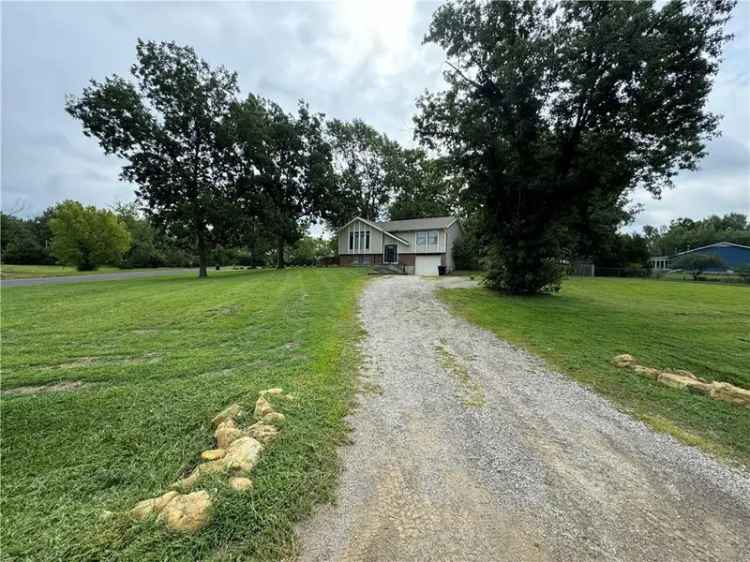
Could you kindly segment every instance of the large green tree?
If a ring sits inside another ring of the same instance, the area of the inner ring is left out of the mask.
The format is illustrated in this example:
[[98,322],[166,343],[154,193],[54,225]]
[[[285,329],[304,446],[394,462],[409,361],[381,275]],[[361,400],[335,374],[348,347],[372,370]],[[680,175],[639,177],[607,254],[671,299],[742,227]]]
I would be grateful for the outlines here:
[[718,117],[706,111],[706,102],[727,36],[723,28],[734,4],[731,0],[670,1],[657,8],[653,2],[468,2],[444,4],[435,13],[425,40],[446,50],[448,90],[419,98],[415,132],[426,146],[445,151],[468,183],[464,194],[481,209],[487,234],[491,239],[489,285],[515,293],[535,293],[560,282],[563,261],[578,241],[578,230],[591,214],[621,204],[621,197],[639,185],[658,196],[679,169],[693,169],[704,154],[705,143],[716,131]]
[[75,266],[82,271],[97,269],[101,265],[119,265],[122,256],[131,246],[131,237],[125,223],[109,210],[97,209],[93,206],[85,207],[80,202],[67,200],[58,205],[49,221],[49,227],[52,233],[51,254],[62,264]]
[[394,188],[392,177],[388,173],[388,160],[398,146],[393,141],[361,120],[355,119],[351,123],[334,119],[329,122],[327,128],[327,136],[332,149],[337,195],[326,210],[325,217],[332,226],[340,226],[355,216],[374,221],[383,219]]
[[131,69],[134,82],[116,75],[107,78],[102,82],[92,81],[79,97],[70,97],[66,103],[66,111],[82,122],[85,135],[97,137],[105,153],[117,155],[126,161],[120,177],[137,185],[136,192],[154,222],[170,235],[192,243],[199,256],[199,276],[206,276],[209,250],[214,243],[221,241],[228,229],[226,209],[229,205],[228,190],[235,184],[232,143],[225,130],[231,107],[238,92],[237,75],[221,67],[212,68],[190,48],[164,42],[139,41],[137,45],[137,60]]
[[429,158],[422,149],[406,149],[396,146],[391,149],[387,158],[388,182],[394,186],[394,195],[388,209],[389,218],[393,220],[452,215],[457,209],[457,195],[461,184],[444,160]]
[[334,184],[330,147],[324,138],[324,116],[310,112],[306,103],[300,102],[296,114],[287,113],[277,104],[266,99],[251,95],[244,103],[236,106],[233,111],[231,136],[237,139],[241,158],[234,209],[240,213],[239,223],[243,225],[238,231],[249,245],[257,245],[258,225],[265,236],[272,240],[276,251],[278,268],[284,267],[285,249],[301,238],[308,222],[319,217],[331,204]]

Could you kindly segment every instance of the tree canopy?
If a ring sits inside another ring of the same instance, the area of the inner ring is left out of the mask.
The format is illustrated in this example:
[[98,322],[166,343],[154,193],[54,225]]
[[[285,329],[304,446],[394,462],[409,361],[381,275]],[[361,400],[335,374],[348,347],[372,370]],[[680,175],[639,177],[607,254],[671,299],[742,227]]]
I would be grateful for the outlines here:
[[397,148],[397,144],[358,118],[350,122],[333,119],[327,125],[327,135],[332,151],[335,180],[337,187],[337,196],[324,216],[332,226],[340,226],[355,216],[359,216],[369,220],[376,221],[383,218],[394,188],[394,176],[389,173],[388,160]]
[[422,149],[405,149],[398,147],[389,155],[388,166],[394,187],[394,196],[388,208],[389,218],[393,220],[451,215],[457,210],[457,195],[460,185],[460,180],[452,175],[450,168],[443,159],[429,158]]
[[52,234],[51,253],[62,264],[75,266],[82,271],[97,269],[101,265],[118,265],[122,256],[131,246],[131,237],[125,224],[111,211],[96,208],[92,206],[85,207],[76,201],[65,201],[57,206],[48,223]]
[[66,111],[82,122],[84,134],[97,138],[105,153],[114,154],[126,160],[121,177],[137,185],[136,194],[145,205],[154,222],[172,235],[188,242],[198,250],[201,276],[205,276],[210,246],[224,235],[228,193],[238,180],[234,176],[232,143],[227,140],[225,128],[238,91],[237,76],[222,67],[212,68],[197,56],[193,49],[175,44],[137,40],[137,62],[130,68],[135,83],[115,75],[100,82],[93,80],[80,97],[68,97]]
[[276,243],[278,266],[284,267],[284,247],[293,244],[304,235],[305,222],[319,216],[330,206],[335,198],[332,193],[335,185],[331,163],[331,151],[323,136],[325,123],[322,115],[311,113],[307,105],[300,102],[296,115],[287,113],[276,103],[251,95],[245,103],[236,107],[233,116],[235,129],[233,133],[237,140],[245,171],[242,175],[241,190],[239,200],[251,203],[242,216],[246,227],[240,231],[251,237],[258,233],[252,224],[258,222],[263,225],[267,237]]
[[659,228],[652,226],[644,226],[644,233],[648,241],[650,250],[653,255],[671,256],[680,252],[705,246],[719,242],[730,242],[750,246],[750,224],[746,215],[738,213],[730,213],[723,216],[713,215],[700,220],[695,220],[687,218],[679,218],[672,221],[669,226]]
[[469,2],[445,4],[436,11],[424,41],[442,46],[448,59],[447,90],[422,96],[418,102],[419,113],[415,119],[417,136],[426,147],[445,152],[467,183],[463,195],[480,209],[491,244],[489,285],[515,293],[534,293],[559,284],[564,258],[572,252],[585,225],[598,220],[612,220],[612,213],[637,185],[656,195],[669,186],[679,169],[694,169],[705,151],[705,142],[715,135],[718,118],[704,108],[727,36],[723,28],[734,4],[732,0],[699,0],[689,3],[673,0],[657,8],[653,2]]

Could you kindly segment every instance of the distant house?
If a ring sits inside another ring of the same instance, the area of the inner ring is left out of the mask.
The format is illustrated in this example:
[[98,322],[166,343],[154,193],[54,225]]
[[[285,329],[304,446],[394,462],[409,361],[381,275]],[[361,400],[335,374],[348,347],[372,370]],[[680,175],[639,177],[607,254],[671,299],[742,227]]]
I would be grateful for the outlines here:
[[447,216],[382,222],[372,222],[360,217],[354,218],[337,231],[339,264],[343,266],[364,265],[391,265],[411,274],[424,275],[438,275],[438,266],[444,266],[447,272],[454,270],[453,243],[462,236],[458,218]]
[[718,256],[726,265],[729,271],[733,271],[741,266],[750,266],[750,246],[741,245],[729,242],[720,242],[682,252],[670,257],[664,256],[657,256],[650,259],[653,270],[660,270],[671,269],[671,263],[674,258],[693,253]]

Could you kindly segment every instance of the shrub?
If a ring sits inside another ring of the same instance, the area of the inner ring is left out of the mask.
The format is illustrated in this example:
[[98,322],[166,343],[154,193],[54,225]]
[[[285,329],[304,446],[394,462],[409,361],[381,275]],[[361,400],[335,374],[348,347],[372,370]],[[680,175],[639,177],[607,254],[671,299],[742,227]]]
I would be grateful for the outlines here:
[[726,266],[722,259],[718,256],[708,254],[690,253],[675,258],[672,262],[673,269],[680,269],[691,273],[694,280],[698,280],[703,272],[710,269],[726,269]]
[[739,266],[734,269],[735,273],[741,278],[744,283],[750,283],[750,264]]

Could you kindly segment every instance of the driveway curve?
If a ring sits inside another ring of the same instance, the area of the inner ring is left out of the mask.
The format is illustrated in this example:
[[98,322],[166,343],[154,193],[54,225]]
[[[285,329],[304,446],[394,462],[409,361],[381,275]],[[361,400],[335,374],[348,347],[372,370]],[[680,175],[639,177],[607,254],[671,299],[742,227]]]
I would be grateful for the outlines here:
[[368,285],[361,298],[361,319],[367,333],[362,345],[365,362],[359,406],[351,419],[353,444],[342,449],[344,467],[336,505],[323,507],[299,529],[303,561],[585,561],[589,560],[678,561],[698,560],[737,561],[750,559],[750,474],[723,465],[665,435],[655,433],[565,376],[553,372],[539,359],[452,315],[434,296],[437,286],[466,282],[459,278],[434,281],[412,276],[381,277]]

